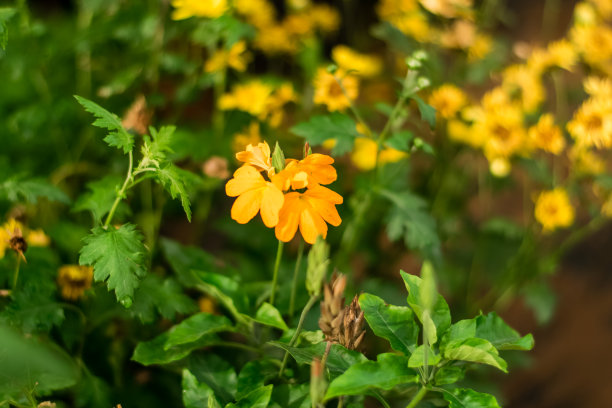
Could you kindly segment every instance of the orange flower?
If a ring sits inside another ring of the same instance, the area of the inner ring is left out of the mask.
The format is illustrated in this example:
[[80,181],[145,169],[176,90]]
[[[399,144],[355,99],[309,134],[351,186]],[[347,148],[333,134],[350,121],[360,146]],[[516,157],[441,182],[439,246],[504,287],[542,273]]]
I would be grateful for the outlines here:
[[327,155],[315,153],[309,155],[302,160],[287,159],[285,169],[278,173],[273,181],[278,187],[284,191],[289,190],[289,188],[300,189],[310,186],[320,184],[326,185],[331,183],[337,179],[337,175],[336,171],[332,165],[335,159]]
[[284,242],[289,242],[294,236],[297,231],[298,227],[305,241],[313,245],[319,235],[326,238],[328,228],[326,222],[334,226],[340,225],[341,219],[335,206],[337,204],[342,204],[343,200],[342,196],[327,188],[319,185],[314,185],[303,193],[296,192],[292,192],[285,195],[285,202],[280,212],[278,224],[276,225],[275,234],[278,239]]
[[244,224],[250,221],[259,211],[265,225],[270,228],[276,226],[279,220],[279,214],[284,202],[284,197],[282,191],[277,188],[273,183],[266,181],[257,169],[250,165],[244,165],[235,172],[233,177],[226,185],[226,195],[233,197],[238,197],[234,203],[231,210],[231,217],[240,224]]
[[267,171],[269,175],[274,174],[274,169],[271,163],[271,153],[269,145],[264,141],[263,143],[259,143],[254,147],[251,143],[247,146],[246,150],[236,153],[236,159],[240,161],[248,164],[254,167],[259,171]]

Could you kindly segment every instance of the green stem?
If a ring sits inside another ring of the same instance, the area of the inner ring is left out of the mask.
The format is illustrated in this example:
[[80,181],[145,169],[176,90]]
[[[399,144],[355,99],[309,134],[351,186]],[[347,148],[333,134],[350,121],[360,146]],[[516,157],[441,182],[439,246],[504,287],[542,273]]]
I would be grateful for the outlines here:
[[[305,319],[308,313],[320,296],[316,295],[310,298],[308,302],[303,309],[299,320],[298,325],[289,343],[289,346],[292,347],[294,346],[304,325]],[[279,371],[279,377],[283,376],[282,375],[288,359],[289,353],[290,352],[286,351]]]
[[297,286],[298,276],[300,268],[304,250],[304,242],[301,238],[298,251],[298,255],[295,266],[292,284],[291,294],[289,308],[289,323],[292,320],[294,312],[295,306],[295,299],[297,290]]
[[280,266],[280,262],[282,257],[283,245],[284,245],[283,241],[279,240],[278,245],[275,263],[274,266],[272,285],[270,299],[270,304],[274,306],[275,294],[277,285],[278,271]]
[[12,289],[13,291],[15,290],[17,286],[20,268],[21,258],[20,254],[17,254],[17,259],[15,271],[13,281]]
[[369,135],[370,136],[372,133],[369,126],[367,124],[363,119],[350,97],[348,95],[344,86],[343,85],[341,80],[334,74],[333,76],[340,88],[343,94],[349,102],[349,108],[359,123],[366,128]]
[[428,391],[427,387],[422,387],[413,398],[407,406],[406,408],[412,408],[416,407],[419,402],[423,399]]
[[[424,383],[427,383],[429,378],[428,355],[429,348],[428,337],[428,326],[425,324],[423,324],[423,363],[424,375],[423,379]],[[427,320],[425,316],[429,317],[429,310],[425,310],[422,317],[424,322]]]
[[340,396],[338,399],[338,403],[337,408],[342,408],[343,406],[344,396]]
[[133,154],[130,150],[128,154],[129,156],[129,162],[127,174],[124,182],[122,187],[118,193],[116,198],[106,219],[104,225],[105,230],[109,225],[120,202],[124,197],[126,192],[129,187],[129,183],[133,178],[132,172],[133,162]]

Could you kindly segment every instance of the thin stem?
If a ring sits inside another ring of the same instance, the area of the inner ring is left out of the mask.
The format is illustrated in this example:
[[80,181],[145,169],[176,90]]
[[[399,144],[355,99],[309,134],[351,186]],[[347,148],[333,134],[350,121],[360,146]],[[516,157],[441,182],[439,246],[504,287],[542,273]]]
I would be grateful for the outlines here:
[[343,406],[344,396],[340,396],[338,399],[338,403],[337,408],[342,408]]
[[369,133],[369,137],[372,133],[370,129],[370,128],[359,113],[350,97],[349,97],[347,92],[340,79],[335,75],[333,75],[333,76],[340,88],[343,94],[349,102],[349,108],[354,115],[358,122],[367,129],[367,132]]
[[13,291],[15,290],[17,286],[20,268],[21,258],[20,254],[17,254],[17,259],[16,266],[14,274],[13,281],[12,289]]
[[[423,364],[424,374],[423,380],[426,384],[429,376],[428,357],[429,346],[428,339],[428,326],[425,324],[423,324]],[[429,311],[428,309],[423,312],[423,321],[426,321],[426,316],[429,317]]]
[[406,408],[412,408],[416,407],[419,402],[423,399],[428,391],[427,387],[422,387],[413,398],[407,406]]
[[321,362],[321,370],[324,374],[325,371],[325,368],[328,357],[333,343],[329,341],[328,341],[326,345],[326,348],[323,356]]
[[132,172],[133,162],[133,154],[130,150],[128,154],[129,156],[129,162],[127,174],[125,180],[121,189],[118,193],[116,198],[106,219],[104,225],[105,230],[110,223],[118,206],[120,202],[124,196],[130,182],[133,178]]
[[301,265],[304,249],[304,240],[300,239],[298,254],[294,271],[290,300],[289,309],[289,322],[291,322],[294,313],[295,305],[295,300],[297,289],[297,284],[298,276]]
[[[319,297],[318,295],[311,297],[308,302],[303,309],[299,320],[298,325],[289,343],[290,347],[294,346],[304,325],[305,319],[308,313]],[[290,352],[286,351],[279,371],[279,377],[283,376],[282,375],[288,359],[289,353]]]
[[272,285],[270,299],[270,304],[274,306],[275,295],[277,284],[278,272],[280,265],[284,243],[280,240],[278,240],[278,245],[275,263],[274,266]]

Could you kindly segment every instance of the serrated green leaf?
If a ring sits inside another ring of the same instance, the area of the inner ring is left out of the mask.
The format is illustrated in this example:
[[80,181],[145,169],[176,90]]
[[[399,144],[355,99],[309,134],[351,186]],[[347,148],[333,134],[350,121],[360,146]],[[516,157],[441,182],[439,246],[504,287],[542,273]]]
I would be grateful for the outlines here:
[[200,383],[196,377],[187,369],[183,369],[182,376],[182,397],[185,408],[201,408],[210,406],[208,402],[212,399],[213,407],[215,403],[220,407],[217,402],[212,389],[206,383]]
[[235,403],[231,403],[226,406],[226,408],[266,408],[269,403],[273,389],[273,385],[272,384],[264,386],[254,390],[239,400]]
[[58,201],[66,204],[70,203],[70,199],[62,190],[41,178],[29,178],[22,175],[18,175],[7,178],[0,184],[0,197],[6,197],[9,201],[14,202],[24,201],[29,203],[36,204],[39,198],[44,197],[51,201]]
[[285,167],[285,156],[278,142],[277,141],[271,159],[272,165],[277,173],[281,172]]
[[395,192],[387,190],[383,190],[379,193],[391,202],[392,206],[386,218],[388,236],[393,242],[403,237],[405,244],[408,248],[422,251],[427,258],[434,259],[440,256],[440,241],[437,233],[436,224],[434,219],[427,210],[427,201],[409,191]]
[[[417,347],[410,357],[408,362],[408,366],[412,368],[420,367],[424,366],[424,345],[419,345],[421,346]],[[427,366],[434,366],[438,364],[441,360],[441,356],[435,353],[433,349],[429,348]]]
[[8,29],[7,24],[12,17],[16,14],[17,10],[13,8],[5,7],[1,7],[0,10],[0,48],[5,49],[8,41]]
[[449,360],[453,360],[466,361],[490,365],[499,369],[507,373],[507,363],[501,358],[499,356],[497,349],[487,340],[479,338],[467,338],[469,339],[456,340],[450,341],[446,346],[443,353],[444,357]]
[[168,331],[149,341],[138,343],[131,358],[132,360],[137,362],[146,366],[156,364],[166,364],[180,360],[188,355],[193,351],[200,348],[220,342],[219,337],[214,334],[207,335],[202,337],[195,342],[182,344],[177,346],[166,349],[165,347],[168,337]]
[[158,131],[152,127],[149,128],[150,136],[143,136],[143,144],[141,150],[143,156],[138,166],[140,168],[145,168],[151,166],[159,168],[164,161],[166,161],[167,154],[174,152],[171,147],[174,142],[173,136],[176,129],[176,126],[164,126]]
[[[326,365],[330,372],[337,375],[344,372],[351,366],[360,362],[367,361],[366,357],[362,354],[352,350],[349,350],[338,344],[333,344],[330,351]],[[285,343],[274,341],[267,343],[283,349],[289,352],[298,364],[305,364],[310,365],[315,357],[321,359],[325,351],[326,346],[326,342],[320,343],[306,347],[301,348],[297,347],[292,347]]]
[[196,304],[191,298],[184,294],[181,287],[174,279],[170,278],[162,279],[156,275],[149,274],[145,277],[136,291],[134,297],[134,302],[131,310],[143,323],[152,322],[156,316],[156,310],[164,319],[174,320],[177,314],[188,314],[194,312],[197,308]]
[[439,368],[436,372],[434,378],[435,384],[439,386],[440,385],[452,384],[457,382],[463,379],[465,375],[465,366],[457,367],[459,366],[445,366]]
[[94,269],[94,280],[107,282],[108,290],[114,290],[117,298],[121,303],[127,306],[131,305],[134,293],[142,278],[146,275],[146,269],[144,265],[146,249],[142,241],[142,236],[132,224],[124,224],[118,230],[112,227],[107,230],[101,227],[94,228],[91,234],[84,238],[85,246],[81,249],[79,261],[80,265],[92,265]]
[[418,383],[419,377],[417,372],[408,367],[408,357],[389,353],[385,353],[377,355],[377,361],[367,361],[356,364],[352,366],[344,373],[332,381],[329,386],[325,398],[327,400],[342,395],[360,395],[372,389],[390,390],[397,385],[411,383]]
[[179,281],[183,286],[189,287],[193,287],[201,281],[193,270],[199,269],[213,272],[219,269],[218,264],[214,256],[200,248],[189,246],[184,246],[174,241],[161,237],[160,242],[162,251],[166,260],[170,265],[176,274]]
[[189,196],[187,192],[186,181],[184,172],[172,164],[170,162],[155,172],[158,180],[162,185],[170,194],[173,199],[179,198],[188,220],[191,222],[191,212]]
[[111,390],[108,384],[100,378],[91,374],[88,370],[83,370],[83,374],[81,377],[79,382],[75,388],[75,406],[78,408],[107,408],[112,405],[110,396]]
[[[451,320],[450,310],[447,303],[441,295],[437,294],[435,302],[430,312],[431,320],[434,326],[432,330],[428,330],[429,334],[429,342],[432,346],[437,342],[438,336],[443,334],[450,326]],[[422,305],[423,303],[421,291],[422,279],[414,275],[408,274],[403,271],[399,271],[402,277],[409,293],[407,300],[408,303],[422,324],[429,324],[428,319],[423,319],[424,311]]]
[[336,112],[328,115],[314,116],[307,122],[301,123],[291,128],[291,132],[301,137],[305,138],[308,143],[313,146],[321,145],[325,141],[329,139],[336,139],[336,144],[332,150],[332,156],[341,156],[351,150],[355,139],[359,134],[356,129],[356,123],[349,116]]
[[[100,222],[105,214],[109,212],[113,205],[122,182],[121,178],[113,175],[109,175],[100,180],[87,183],[88,192],[84,193],[78,198],[73,207],[73,211],[90,211],[97,222]],[[120,207],[118,207],[117,213],[125,212],[125,203],[120,203]]]
[[198,354],[190,356],[188,367],[189,371],[194,374],[198,381],[206,384],[213,390],[215,395],[221,404],[226,404],[231,402],[235,399],[237,383],[237,377],[234,368],[227,362],[215,354],[209,353],[204,354]]
[[387,305],[384,300],[374,295],[365,293],[361,295],[359,299],[359,304],[370,327],[376,335],[388,340],[394,350],[402,352],[406,355],[410,355],[416,347],[419,329],[414,319],[414,314],[410,308],[391,305]]
[[481,393],[468,389],[457,388],[451,391],[447,391],[443,393],[444,399],[449,402],[449,408],[500,408],[500,407],[495,397],[489,394]]
[[75,95],[76,100],[83,106],[86,111],[92,114],[97,118],[93,123],[94,126],[109,130],[110,132],[103,140],[110,146],[119,148],[126,154],[133,150],[134,142],[133,136],[123,128],[120,118],[116,115],[103,108],[94,102],[79,96]]
[[13,294],[13,300],[2,313],[3,317],[7,318],[11,325],[20,327],[24,333],[43,332],[49,332],[53,326],[60,326],[64,320],[65,314],[62,306],[53,299],[48,292],[42,288],[28,287]]
[[257,311],[254,320],[259,323],[269,326],[277,328],[284,331],[289,330],[281,315],[279,311],[272,305],[267,302],[264,302]]
[[417,104],[421,115],[422,120],[426,121],[429,125],[431,129],[434,129],[436,124],[436,110],[417,95],[413,95],[409,97],[414,100]]

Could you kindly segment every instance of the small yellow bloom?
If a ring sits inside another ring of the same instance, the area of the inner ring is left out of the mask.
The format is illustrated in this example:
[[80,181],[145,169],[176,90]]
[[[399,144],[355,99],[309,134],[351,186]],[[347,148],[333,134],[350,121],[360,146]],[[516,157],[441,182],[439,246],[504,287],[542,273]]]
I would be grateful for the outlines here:
[[266,0],[234,0],[233,5],[235,10],[246,18],[247,22],[259,29],[273,25],[276,19],[276,11],[272,3]]
[[590,76],[585,79],[583,83],[585,91],[591,96],[595,98],[607,98],[612,99],[612,82],[609,78],[605,78],[594,76]]
[[556,155],[562,152],[565,147],[566,143],[559,127],[554,124],[554,117],[550,114],[543,114],[537,124],[529,129],[528,133],[530,142],[533,147],[549,152]]
[[328,228],[326,222],[334,226],[340,225],[341,219],[336,209],[335,205],[343,203],[343,197],[328,188],[318,185],[309,188],[303,193],[295,192],[291,192],[285,195],[285,204],[280,212],[279,221],[275,229],[275,234],[278,239],[284,242],[288,242],[294,237],[298,227],[304,239],[307,243],[314,244],[319,235],[326,238]]
[[583,146],[576,145],[569,151],[568,156],[571,162],[573,173],[587,175],[597,175],[603,173],[606,169],[606,164],[604,160],[596,154]]
[[436,113],[440,115],[440,117],[447,119],[453,118],[467,103],[467,97],[461,89],[451,84],[444,84],[432,92],[429,98],[429,104],[436,109]]
[[612,147],[612,98],[588,98],[575,113],[571,121],[567,124],[567,128],[571,136],[575,139],[577,144],[586,147],[594,146],[598,148],[607,148]]
[[612,29],[606,25],[600,24],[591,26],[577,26],[573,27],[570,33],[570,38],[576,49],[581,51],[583,59],[587,64],[597,68],[604,68],[608,67],[612,58]]
[[502,178],[508,176],[511,169],[511,165],[508,159],[503,157],[498,157],[490,161],[489,165],[489,169],[490,173],[496,177]]
[[334,74],[330,73],[324,68],[319,68],[316,76],[314,80],[314,103],[319,104],[326,105],[329,111],[341,111],[347,109],[354,100],[358,97],[359,91],[359,80],[354,76],[346,74],[344,70],[338,69]]
[[268,55],[288,54],[293,55],[299,50],[299,42],[297,38],[289,32],[285,26],[280,24],[273,24],[261,28],[258,32],[254,42],[255,47]]
[[89,266],[71,265],[63,265],[58,272],[58,283],[60,287],[62,297],[68,300],[76,300],[82,297],[85,291],[91,287],[93,276],[93,267]]
[[337,178],[337,174],[335,168],[331,165],[335,162],[331,156],[316,153],[308,155],[304,160],[286,159],[286,167],[277,175],[273,181],[283,192],[292,188],[296,190],[319,184],[326,185],[334,182]]
[[539,73],[530,69],[527,65],[512,65],[503,72],[503,87],[509,95],[515,94],[521,102],[524,110],[528,113],[535,111],[541,105],[545,98],[545,90]]
[[245,149],[247,150],[236,153],[236,159],[247,164],[252,166],[259,171],[265,171],[269,174],[274,174],[274,169],[271,163],[271,151],[269,145],[264,141],[263,143],[259,143],[256,145],[249,144]]
[[198,17],[217,18],[224,14],[228,9],[228,5],[227,0],[172,0],[172,5],[175,9],[172,14],[172,20],[180,20],[192,17]]
[[315,4],[308,10],[308,14],[315,28],[325,34],[337,31],[340,25],[340,16],[337,10],[326,4]]
[[45,247],[49,246],[50,242],[49,238],[41,228],[36,230],[29,230],[26,236],[26,240],[29,245],[36,247]]
[[339,67],[347,71],[355,71],[355,74],[364,77],[373,77],[379,74],[382,69],[382,62],[380,58],[376,56],[359,53],[344,45],[338,45],[332,49],[332,58]]
[[571,226],[574,221],[574,209],[571,204],[568,196],[566,192],[563,188],[557,188],[553,190],[541,192],[537,199],[535,206],[535,218],[542,226],[544,232],[550,232],[556,229]]
[[212,73],[222,71],[229,67],[230,67],[239,72],[244,72],[251,57],[247,50],[247,46],[245,41],[238,41],[228,50],[217,50],[205,64],[205,72]]
[[219,99],[219,109],[226,110],[236,109],[244,111],[258,117],[267,113],[266,108],[268,100],[273,91],[273,87],[260,81],[252,81],[245,84],[239,84],[233,87],[232,92],[222,95]]
[[362,171],[369,171],[375,169],[377,162],[377,154],[378,156],[378,163],[383,164],[397,162],[407,157],[407,153],[391,148],[384,149],[378,152],[376,141],[370,138],[364,137],[357,137],[354,143],[354,147],[351,154],[351,159],[355,166]]
[[251,145],[256,145],[262,141],[260,131],[260,124],[256,121],[254,121],[249,124],[248,128],[245,129],[241,132],[234,135],[232,142],[232,147],[233,151],[238,152],[242,150],[244,146]]

